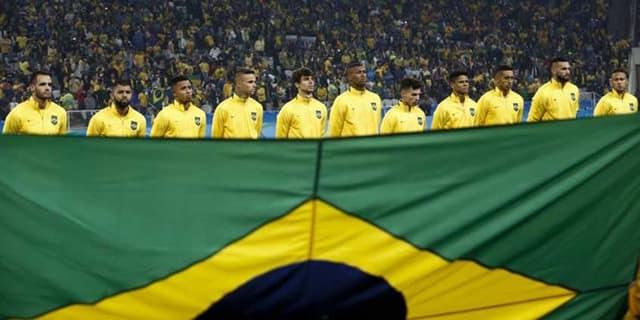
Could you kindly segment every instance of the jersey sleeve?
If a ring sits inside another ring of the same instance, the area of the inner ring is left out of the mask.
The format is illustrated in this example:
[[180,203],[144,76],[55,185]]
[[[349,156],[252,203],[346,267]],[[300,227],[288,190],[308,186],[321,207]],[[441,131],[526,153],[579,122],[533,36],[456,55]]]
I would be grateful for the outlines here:
[[393,109],[390,109],[385,115],[382,121],[381,127],[380,130],[380,134],[391,134],[395,132],[395,128],[396,122],[395,113]]
[[168,120],[165,113],[161,111],[157,116],[153,122],[153,123],[150,135],[153,138],[163,138],[168,128],[169,121]]
[[5,122],[3,128],[3,134],[16,134],[20,133],[21,126],[21,122],[19,117],[16,113],[14,108],[8,115],[5,120]]
[[343,129],[345,117],[344,112],[345,114],[345,106],[340,98],[336,98],[331,108],[329,115],[329,137],[340,137]]
[[286,139],[288,136],[288,132],[290,127],[291,115],[289,111],[288,113],[288,108],[284,107],[278,114],[276,120],[276,130],[275,135],[276,139]]

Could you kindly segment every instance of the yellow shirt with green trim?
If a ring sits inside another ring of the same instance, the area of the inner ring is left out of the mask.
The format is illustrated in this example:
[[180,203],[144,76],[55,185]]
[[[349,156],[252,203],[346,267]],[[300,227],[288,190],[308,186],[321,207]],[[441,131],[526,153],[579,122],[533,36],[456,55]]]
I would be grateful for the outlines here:
[[193,104],[186,108],[185,105],[175,100],[173,103],[168,105],[158,113],[153,123],[150,136],[154,138],[204,138],[206,131],[206,116],[203,110]]
[[222,102],[218,105],[214,112],[211,138],[236,139],[258,139],[261,133],[263,121],[263,109],[262,105],[251,97],[242,98],[234,94]]
[[474,123],[474,119],[477,112],[477,103],[467,95],[466,95],[463,103],[460,98],[453,93],[451,95],[439,103],[434,113],[431,126],[431,130],[456,129],[461,128],[472,127]]
[[38,104],[34,98],[30,97],[29,99],[17,105],[6,117],[3,129],[3,134],[19,134],[42,135],[65,135],[67,132],[67,114],[65,109],[51,101],[47,101],[44,108],[40,109]]
[[497,125],[516,124],[521,122],[524,106],[524,99],[517,93],[511,90],[506,95],[499,89],[497,88],[485,93],[478,101],[476,115],[474,121],[474,126],[484,126]]
[[385,115],[382,121],[380,133],[385,134],[405,133],[414,132],[420,132],[425,131],[426,123],[426,118],[425,114],[421,108],[417,106],[410,107],[401,101],[397,105],[390,109]]
[[559,82],[553,79],[539,88],[532,100],[531,107],[527,118],[527,122],[545,121],[551,120],[572,119],[576,118],[579,107],[579,91],[578,87],[571,83],[566,82],[564,86]]
[[298,94],[297,96],[282,107],[277,117],[275,135],[276,139],[287,139],[321,138],[325,136],[325,131],[327,119],[327,110],[326,106],[314,98],[306,98]]
[[638,110],[638,99],[633,95],[627,92],[620,94],[614,91],[608,93],[599,100],[594,110],[594,116],[615,115],[636,113]]
[[130,106],[129,107],[125,115],[121,115],[114,104],[113,104],[97,112],[91,119],[88,126],[86,134],[88,136],[122,137],[144,137],[146,133],[146,120],[144,116]]
[[365,89],[361,91],[354,88],[349,88],[349,90],[341,94],[335,99],[330,111],[329,122],[329,137],[336,137],[361,136],[370,135],[377,135],[381,117],[382,102],[378,95]]

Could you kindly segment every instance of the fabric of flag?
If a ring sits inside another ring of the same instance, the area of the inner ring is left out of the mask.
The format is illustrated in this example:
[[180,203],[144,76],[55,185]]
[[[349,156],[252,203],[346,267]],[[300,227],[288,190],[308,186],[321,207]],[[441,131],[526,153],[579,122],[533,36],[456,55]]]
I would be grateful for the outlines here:
[[640,242],[640,116],[625,116],[420,134],[331,140],[295,141],[131,140],[103,138],[0,136],[0,295],[0,318],[73,319],[534,319],[619,319],[625,313],[627,286],[634,277]]

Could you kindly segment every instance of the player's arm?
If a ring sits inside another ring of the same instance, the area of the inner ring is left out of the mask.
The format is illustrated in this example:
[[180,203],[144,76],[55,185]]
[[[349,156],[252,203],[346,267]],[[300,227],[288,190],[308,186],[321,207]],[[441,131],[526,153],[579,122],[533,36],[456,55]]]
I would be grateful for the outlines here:
[[376,111],[376,120],[375,118],[376,130],[379,135],[380,132],[379,127],[380,129],[381,119],[382,118],[381,114],[383,106],[382,102],[379,96],[377,96],[377,99],[378,107]]
[[474,127],[483,126],[485,125],[487,113],[488,113],[488,109],[487,107],[488,103],[487,100],[484,95],[478,100],[477,107],[478,111],[475,116],[473,125]]
[[263,117],[263,110],[261,106],[259,107],[257,111],[257,117],[255,127],[257,134],[257,135],[259,139],[262,135]]
[[225,111],[219,105],[214,112],[211,131],[211,137],[214,138],[223,138],[225,121],[226,115]]
[[14,108],[8,115],[5,120],[5,122],[3,128],[3,134],[16,134],[20,133],[21,127],[21,123],[20,119],[18,115],[17,116]]
[[545,112],[545,98],[543,93],[539,89],[534,96],[532,100],[529,113],[527,118],[527,122],[534,122],[541,121],[543,116]]
[[520,107],[518,111],[517,112],[517,120],[514,124],[518,124],[522,122],[523,120],[524,100],[521,96],[519,99],[519,103]]
[[137,137],[144,138],[146,134],[146,132],[147,124],[146,119],[143,115],[140,120],[140,121],[136,135]]
[[99,119],[98,114],[96,114],[90,119],[86,133],[86,136],[100,136],[104,126],[103,122]]
[[577,117],[578,115],[580,104],[580,93],[579,89],[576,88],[576,100],[574,104],[574,116]]
[[325,107],[323,103],[322,105],[322,109],[321,128],[321,137],[325,137],[326,136],[327,126],[327,110],[326,105]]
[[283,107],[277,116],[276,123],[275,138],[278,139],[284,139],[288,137],[288,132],[290,127],[290,123],[291,117],[289,111],[288,113],[288,108],[284,107]]
[[68,127],[67,114],[66,112],[62,112],[61,114],[58,132],[59,135],[66,135],[68,130],[67,125]]
[[207,120],[206,114],[205,112],[201,112],[201,116],[202,118],[201,123],[198,134],[198,137],[201,139],[205,138],[206,134]]
[[387,134],[391,134],[395,133],[395,129],[397,121],[395,114],[394,109],[390,109],[385,115],[382,121],[382,122],[380,130],[380,134],[384,135]]
[[168,128],[169,122],[164,112],[161,111],[157,116],[153,122],[151,131],[150,136],[153,138],[160,138],[164,137],[166,132]]
[[432,119],[431,130],[439,130],[446,129],[446,113],[442,104],[441,104],[437,106]]
[[329,137],[340,137],[341,135],[344,123],[346,107],[341,103],[341,99],[336,98],[331,108],[329,116]]
[[603,116],[609,114],[609,106],[606,102],[606,96],[600,99],[595,107],[593,116]]

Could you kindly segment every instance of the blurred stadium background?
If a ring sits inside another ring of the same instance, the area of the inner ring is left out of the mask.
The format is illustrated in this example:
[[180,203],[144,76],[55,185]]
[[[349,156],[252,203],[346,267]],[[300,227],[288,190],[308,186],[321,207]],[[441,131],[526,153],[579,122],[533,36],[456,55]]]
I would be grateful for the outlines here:
[[511,64],[517,69],[516,89],[528,102],[539,86],[549,79],[547,63],[553,56],[565,56],[573,62],[572,79],[581,89],[581,116],[590,116],[596,102],[608,89],[609,71],[619,67],[630,71],[630,92],[638,94],[637,78],[640,72],[640,26],[635,22],[640,11],[636,1],[608,0],[571,1],[567,0],[507,1],[503,0],[463,2],[437,1],[322,1],[207,1],[179,0],[150,3],[136,0],[99,1],[95,0],[66,1],[52,0],[40,3],[6,0],[0,3],[0,123],[13,106],[28,97],[28,76],[33,70],[46,69],[53,73],[54,99],[70,112],[70,133],[82,134],[91,115],[109,103],[109,89],[116,78],[122,76],[132,78],[135,92],[131,104],[149,119],[172,99],[167,82],[175,74],[187,74],[196,86],[195,102],[211,116],[216,105],[232,92],[229,75],[237,66],[249,66],[258,70],[259,86],[255,96],[266,109],[263,137],[272,137],[274,120],[279,108],[295,94],[290,82],[292,69],[308,65],[316,74],[317,98],[330,107],[334,98],[348,87],[342,76],[346,64],[355,60],[365,62],[371,91],[379,93],[387,109],[397,102],[399,80],[407,75],[420,79],[425,87],[420,105],[429,116],[439,101],[450,93],[446,77],[453,70],[467,70],[472,76],[471,97],[477,100],[490,86],[491,69],[500,64]]

